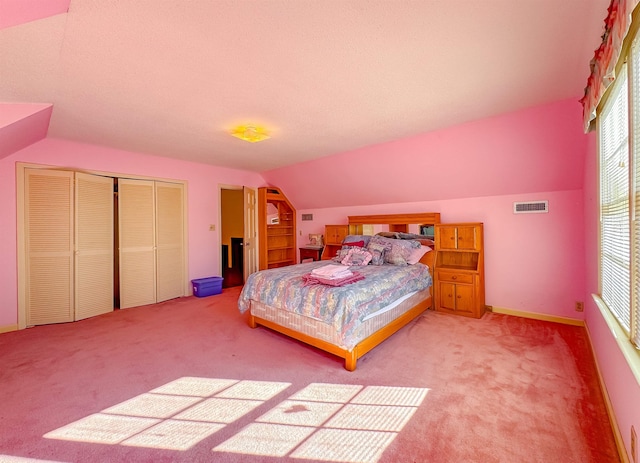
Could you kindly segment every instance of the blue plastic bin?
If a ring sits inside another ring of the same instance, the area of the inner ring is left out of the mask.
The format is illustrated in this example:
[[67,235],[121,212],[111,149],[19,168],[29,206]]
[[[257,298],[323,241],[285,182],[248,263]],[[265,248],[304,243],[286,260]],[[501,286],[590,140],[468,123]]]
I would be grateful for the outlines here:
[[210,277],[192,280],[193,290],[193,294],[197,297],[204,297],[219,294],[222,292],[223,277],[213,276],[215,277]]

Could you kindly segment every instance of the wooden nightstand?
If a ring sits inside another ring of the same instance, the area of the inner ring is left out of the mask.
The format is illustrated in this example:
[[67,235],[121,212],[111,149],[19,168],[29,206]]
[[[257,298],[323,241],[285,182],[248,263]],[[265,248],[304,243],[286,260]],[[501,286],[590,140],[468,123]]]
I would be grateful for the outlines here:
[[322,250],[323,252],[323,246],[304,246],[299,248],[300,260],[302,264],[303,260],[311,258],[313,261],[317,261],[321,260]]

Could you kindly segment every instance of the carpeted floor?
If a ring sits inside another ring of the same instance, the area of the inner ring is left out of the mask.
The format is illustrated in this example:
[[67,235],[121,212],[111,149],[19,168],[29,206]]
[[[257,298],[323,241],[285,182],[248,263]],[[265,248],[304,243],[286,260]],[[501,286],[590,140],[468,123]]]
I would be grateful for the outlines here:
[[123,310],[80,322],[38,327],[0,335],[0,461],[77,462],[374,462],[619,462],[586,334],[582,328],[489,313],[478,321],[429,311],[359,360],[356,372],[345,371],[341,360],[263,328],[250,329],[236,307],[240,286],[206,298],[185,298],[156,305]]

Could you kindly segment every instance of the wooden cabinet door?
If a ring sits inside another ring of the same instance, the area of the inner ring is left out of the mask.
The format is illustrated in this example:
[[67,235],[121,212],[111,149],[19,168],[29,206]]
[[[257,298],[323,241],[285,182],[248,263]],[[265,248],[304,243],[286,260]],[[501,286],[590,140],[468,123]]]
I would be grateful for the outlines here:
[[457,227],[446,227],[438,227],[438,245],[439,249],[444,250],[453,250],[457,249]]
[[335,238],[336,240],[335,231],[335,227],[333,226],[329,225],[325,226],[325,243],[328,244],[335,244]]
[[474,287],[471,285],[455,285],[455,311],[468,314],[473,314],[475,309],[474,298]]
[[346,226],[338,226],[340,227],[336,227],[335,234],[336,232],[335,239],[335,243],[337,244],[341,244],[344,240],[346,237],[348,232]]
[[474,290],[473,285],[460,284],[441,282],[438,287],[439,291],[438,298],[438,308],[440,309],[467,314],[474,314],[475,307]]
[[458,250],[477,250],[478,248],[477,236],[476,231],[476,227],[472,226],[460,226],[456,228],[457,240],[456,244]]
[[340,245],[346,236],[348,230],[347,226],[341,225],[325,225],[325,244],[331,244]]
[[456,300],[456,285],[451,283],[447,283],[441,282],[438,287],[439,293],[439,308],[453,311],[457,307],[455,306]]

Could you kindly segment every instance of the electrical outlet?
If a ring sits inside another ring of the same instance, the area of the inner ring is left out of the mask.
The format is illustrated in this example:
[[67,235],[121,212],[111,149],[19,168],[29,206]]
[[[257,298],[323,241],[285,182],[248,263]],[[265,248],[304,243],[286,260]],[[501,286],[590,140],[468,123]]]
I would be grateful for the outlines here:
[[493,307],[490,305],[485,305],[485,311],[487,312],[491,312],[493,311]]
[[575,310],[578,312],[583,312],[584,310],[584,306],[583,302],[578,301],[577,303],[576,301]]
[[637,452],[637,437],[635,429],[633,425],[631,427],[631,455],[633,463],[638,463]]

